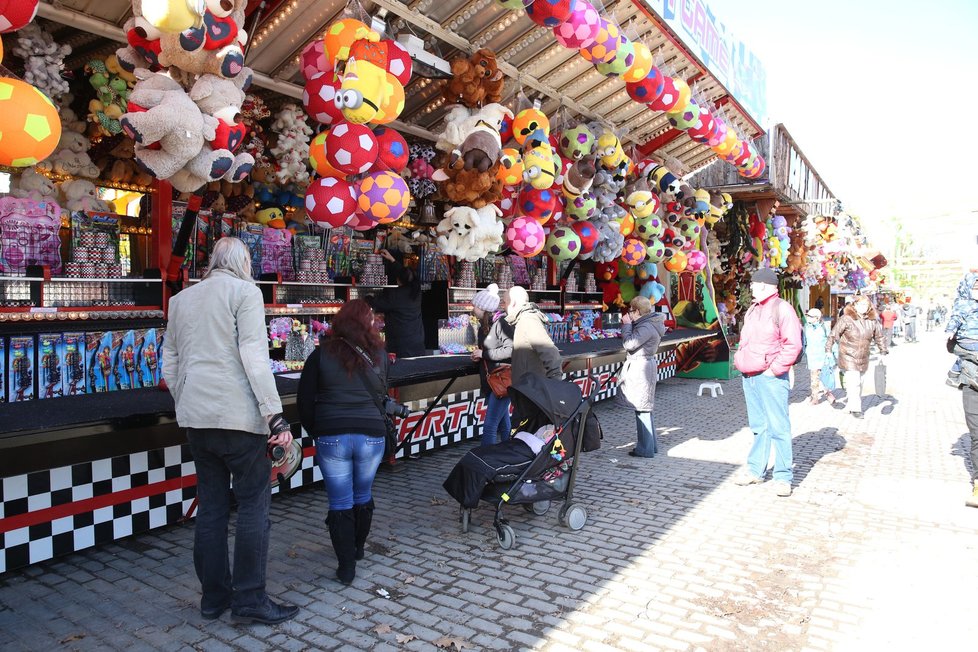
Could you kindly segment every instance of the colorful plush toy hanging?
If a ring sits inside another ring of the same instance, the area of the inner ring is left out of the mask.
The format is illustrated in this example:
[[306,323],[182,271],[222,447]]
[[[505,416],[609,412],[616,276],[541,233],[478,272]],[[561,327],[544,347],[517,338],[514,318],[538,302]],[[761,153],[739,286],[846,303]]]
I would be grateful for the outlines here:
[[45,159],[54,152],[61,138],[62,128],[57,109],[50,100],[39,90],[27,83],[13,78],[1,78],[0,83],[0,164],[15,167],[27,167],[32,166]]

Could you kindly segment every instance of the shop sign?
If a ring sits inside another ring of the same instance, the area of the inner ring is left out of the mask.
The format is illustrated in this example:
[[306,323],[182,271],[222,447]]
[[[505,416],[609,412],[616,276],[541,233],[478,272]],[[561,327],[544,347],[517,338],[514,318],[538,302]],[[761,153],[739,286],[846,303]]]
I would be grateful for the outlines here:
[[706,0],[642,0],[666,24],[729,92],[745,110],[753,120],[763,127],[767,121],[766,72],[760,59],[749,49],[745,43],[732,34],[713,12]]

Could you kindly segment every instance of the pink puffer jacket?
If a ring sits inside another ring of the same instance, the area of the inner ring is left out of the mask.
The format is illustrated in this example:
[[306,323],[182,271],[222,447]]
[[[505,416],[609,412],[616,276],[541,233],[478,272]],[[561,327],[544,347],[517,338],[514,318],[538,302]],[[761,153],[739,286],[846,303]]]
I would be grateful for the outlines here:
[[739,346],[734,359],[735,367],[746,376],[756,375],[770,369],[775,376],[786,373],[798,357],[802,347],[802,339],[800,322],[792,306],[777,296],[776,294],[761,302],[752,304],[744,318]]

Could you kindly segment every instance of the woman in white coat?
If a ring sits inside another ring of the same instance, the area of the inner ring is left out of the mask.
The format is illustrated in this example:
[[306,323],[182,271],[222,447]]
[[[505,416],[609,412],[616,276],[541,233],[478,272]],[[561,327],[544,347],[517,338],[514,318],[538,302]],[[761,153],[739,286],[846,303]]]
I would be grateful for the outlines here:
[[629,303],[629,312],[622,317],[622,329],[623,347],[626,352],[626,360],[619,376],[618,398],[620,403],[635,410],[637,429],[637,446],[627,454],[636,457],[654,457],[658,450],[653,420],[654,398],[657,379],[657,365],[655,356],[662,337],[665,333],[664,315],[652,312],[650,300],[643,296],[637,296]]

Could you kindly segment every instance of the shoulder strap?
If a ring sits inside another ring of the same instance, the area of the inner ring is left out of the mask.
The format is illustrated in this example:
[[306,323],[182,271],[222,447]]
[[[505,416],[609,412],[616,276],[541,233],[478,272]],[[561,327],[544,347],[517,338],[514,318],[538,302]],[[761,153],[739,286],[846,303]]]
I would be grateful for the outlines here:
[[[356,369],[358,376],[370,395],[381,416],[386,418],[386,412],[382,404],[380,397],[380,391],[386,392],[386,385],[373,367],[372,361],[367,353],[360,347],[351,343],[344,339],[340,338],[342,342],[356,351],[364,360],[368,367],[373,373],[376,383],[371,383],[365,370],[361,367]],[[373,385],[375,391],[369,391]]]

